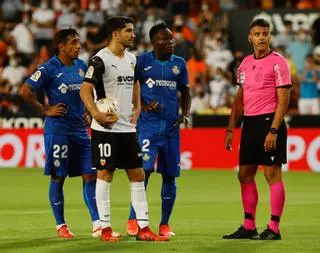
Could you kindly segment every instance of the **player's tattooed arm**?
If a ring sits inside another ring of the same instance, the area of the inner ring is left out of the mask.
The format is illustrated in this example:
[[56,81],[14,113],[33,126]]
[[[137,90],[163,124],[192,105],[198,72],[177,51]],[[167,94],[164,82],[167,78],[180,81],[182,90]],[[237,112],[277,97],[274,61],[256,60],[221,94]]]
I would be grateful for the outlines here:
[[158,102],[155,100],[154,100],[150,103],[149,104],[145,102],[145,101],[141,99],[141,107],[143,111],[149,112],[153,111],[158,112],[160,110],[159,103],[160,102]]
[[190,89],[188,86],[184,86],[181,90],[180,102],[181,106],[181,110],[182,112],[177,121],[176,124],[177,125],[183,124],[187,127],[189,123],[188,116],[189,118],[190,108],[191,102]]
[[67,111],[64,104],[63,103],[59,103],[55,105],[47,105],[45,106],[40,103],[37,99],[30,86],[26,83],[24,83],[22,87],[20,89],[20,95],[24,100],[27,103],[40,113],[43,115],[50,117],[62,117],[66,115]]
[[86,126],[90,126],[92,121],[92,117],[90,113],[86,108],[83,116],[83,120]]

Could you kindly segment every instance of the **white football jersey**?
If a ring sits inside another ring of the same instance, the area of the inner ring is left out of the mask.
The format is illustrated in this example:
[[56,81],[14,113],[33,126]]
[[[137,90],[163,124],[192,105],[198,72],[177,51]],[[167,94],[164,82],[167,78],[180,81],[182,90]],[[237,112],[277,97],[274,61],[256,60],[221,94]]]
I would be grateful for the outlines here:
[[87,74],[86,72],[85,81],[95,84],[95,92],[96,100],[103,98],[110,97],[115,99],[119,105],[120,110],[119,119],[111,128],[105,128],[99,124],[94,118],[92,122],[91,128],[98,131],[113,132],[135,132],[136,130],[135,125],[130,123],[130,118],[133,108],[132,99],[134,83],[134,71],[136,63],[136,57],[127,51],[125,51],[124,57],[121,58],[115,55],[107,48],[103,48],[94,56],[90,59]]

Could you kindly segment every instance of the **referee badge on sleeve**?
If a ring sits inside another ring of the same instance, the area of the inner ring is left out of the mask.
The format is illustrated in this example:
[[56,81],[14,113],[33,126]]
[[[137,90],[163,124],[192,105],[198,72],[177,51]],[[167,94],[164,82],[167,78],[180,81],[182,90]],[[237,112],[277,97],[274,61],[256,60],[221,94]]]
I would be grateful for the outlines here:
[[240,84],[244,84],[245,80],[245,73],[244,72],[240,72]]
[[86,73],[85,78],[87,78],[91,79],[93,76],[94,71],[94,67],[93,66],[89,66],[89,67]]

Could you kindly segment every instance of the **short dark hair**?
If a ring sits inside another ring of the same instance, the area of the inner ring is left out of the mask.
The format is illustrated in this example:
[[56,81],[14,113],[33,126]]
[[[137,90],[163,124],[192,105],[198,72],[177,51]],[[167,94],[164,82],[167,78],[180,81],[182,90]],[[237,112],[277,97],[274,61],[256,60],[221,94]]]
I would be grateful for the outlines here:
[[270,28],[270,23],[264,19],[263,18],[260,18],[256,19],[253,21],[252,22],[249,26],[249,31],[254,27],[258,26],[261,27],[265,27]]
[[63,29],[57,32],[54,37],[53,42],[54,42],[54,46],[57,52],[59,51],[58,46],[61,43],[66,43],[68,39],[69,36],[79,36],[78,32],[74,29],[70,28],[68,29]]
[[113,31],[117,31],[123,29],[126,25],[127,24],[131,23],[134,24],[134,19],[130,17],[122,16],[113,16],[115,17],[111,17],[107,20],[106,27],[107,39],[110,40],[111,40]]
[[157,35],[159,31],[168,29],[168,27],[165,23],[161,22],[162,23],[159,23],[155,25],[150,29],[149,34],[150,41],[152,41],[156,35]]

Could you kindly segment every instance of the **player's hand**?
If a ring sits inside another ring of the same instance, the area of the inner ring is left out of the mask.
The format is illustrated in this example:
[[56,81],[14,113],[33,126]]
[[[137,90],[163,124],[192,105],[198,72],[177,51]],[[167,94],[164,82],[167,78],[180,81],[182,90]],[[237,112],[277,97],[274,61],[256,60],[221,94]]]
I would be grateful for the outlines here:
[[131,115],[130,118],[130,123],[134,125],[138,124],[137,123],[137,121],[140,115],[140,110],[134,110]]
[[83,120],[86,126],[90,126],[91,122],[92,122],[92,118],[89,112],[85,111],[83,116]]
[[232,147],[233,137],[234,136],[233,132],[229,131],[226,132],[225,143],[225,148],[229,151],[231,152],[232,151]]
[[178,119],[174,125],[175,126],[177,126],[181,124],[184,124],[185,127],[188,127],[189,121],[188,116],[184,115],[180,115]]
[[58,104],[51,106],[52,105],[47,105],[45,109],[45,116],[52,117],[62,117],[66,115],[67,111],[65,104],[61,103],[58,103]]
[[142,110],[146,111],[147,112],[153,111],[158,112],[160,110],[159,106],[159,102],[158,102],[154,100],[149,104],[148,104],[143,101],[141,101],[141,106]]
[[115,113],[111,112],[106,112],[108,113],[98,111],[94,116],[94,119],[102,126],[106,128],[110,128],[118,119],[118,117]]
[[264,144],[264,148],[266,152],[274,152],[276,149],[277,134],[273,134],[269,132],[266,137],[265,140]]

